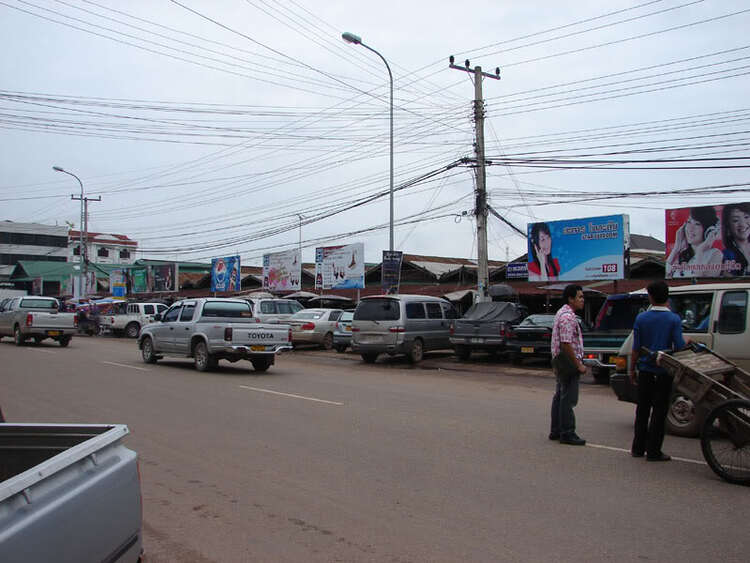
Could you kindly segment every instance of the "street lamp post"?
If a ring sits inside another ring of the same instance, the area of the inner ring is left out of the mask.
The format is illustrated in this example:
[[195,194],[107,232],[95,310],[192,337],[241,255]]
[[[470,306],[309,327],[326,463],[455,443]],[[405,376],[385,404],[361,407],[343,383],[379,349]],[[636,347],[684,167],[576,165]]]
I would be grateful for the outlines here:
[[390,210],[389,233],[389,250],[394,251],[394,151],[393,128],[393,76],[389,65],[385,57],[376,50],[369,46],[363,43],[361,37],[349,32],[346,32],[341,35],[345,41],[356,45],[360,45],[374,53],[383,61],[388,71],[390,83]]
[[[79,177],[72,173],[58,166],[52,166],[54,171],[63,173],[74,177],[79,183],[81,190],[80,200],[81,202],[81,212],[79,228],[79,238],[81,262],[81,271],[83,274],[83,280],[81,280],[81,276],[79,274],[79,291],[83,297],[85,293],[85,287],[87,276],[87,264],[86,257],[87,253],[86,249],[84,235],[85,211],[84,204],[85,206],[84,188],[83,184]],[[71,195],[71,199],[76,199],[75,196]]]

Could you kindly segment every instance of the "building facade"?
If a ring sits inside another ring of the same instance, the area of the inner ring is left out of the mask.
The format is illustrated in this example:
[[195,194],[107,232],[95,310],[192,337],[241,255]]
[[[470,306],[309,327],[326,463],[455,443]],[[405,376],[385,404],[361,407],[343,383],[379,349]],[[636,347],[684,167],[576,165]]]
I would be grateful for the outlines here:
[[[103,264],[131,264],[135,262],[138,243],[124,235],[92,232],[88,232],[86,238],[86,248],[89,262]],[[80,231],[71,230],[68,234],[69,241],[68,262],[80,262],[82,258],[80,239]]]
[[34,223],[19,223],[5,220],[0,222],[0,281],[7,281],[15,265],[21,261],[67,262],[69,253],[68,244],[68,226],[53,226]]

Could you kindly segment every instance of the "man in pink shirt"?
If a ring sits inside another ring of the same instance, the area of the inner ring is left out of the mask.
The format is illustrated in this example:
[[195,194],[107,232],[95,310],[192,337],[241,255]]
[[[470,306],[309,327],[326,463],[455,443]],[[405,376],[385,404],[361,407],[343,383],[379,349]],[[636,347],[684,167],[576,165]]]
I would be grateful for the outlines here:
[[582,361],[583,355],[583,340],[576,312],[583,309],[584,299],[582,286],[572,284],[565,287],[563,294],[564,305],[556,313],[552,333],[551,350],[556,381],[556,388],[551,407],[551,419],[550,440],[559,440],[561,444],[578,445],[585,445],[585,441],[576,434],[576,424],[573,410],[578,401],[580,375],[585,373],[586,369]]

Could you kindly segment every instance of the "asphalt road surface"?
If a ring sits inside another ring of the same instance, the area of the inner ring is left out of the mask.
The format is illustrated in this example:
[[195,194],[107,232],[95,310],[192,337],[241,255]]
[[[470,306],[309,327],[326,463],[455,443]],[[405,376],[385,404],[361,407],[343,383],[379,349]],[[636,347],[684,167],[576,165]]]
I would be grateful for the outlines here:
[[266,374],[256,374],[247,362],[221,364],[217,373],[197,373],[189,360],[162,360],[156,365],[144,365],[133,340],[79,337],[64,349],[51,342],[18,348],[5,338],[0,345],[0,403],[10,422],[126,423],[132,432],[125,442],[140,455],[144,511],[144,542],[148,562],[335,561],[384,561],[398,563],[426,561],[750,561],[748,489],[721,482],[704,463],[698,441],[667,436],[664,450],[679,459],[666,463],[650,463],[629,456],[634,406],[618,402],[607,387],[583,384],[577,413],[579,433],[590,442],[586,447],[566,446],[547,440],[552,382],[545,368],[520,369],[500,363],[461,364],[449,357],[431,356],[417,369],[398,359],[365,366],[355,355],[301,350],[282,355]]

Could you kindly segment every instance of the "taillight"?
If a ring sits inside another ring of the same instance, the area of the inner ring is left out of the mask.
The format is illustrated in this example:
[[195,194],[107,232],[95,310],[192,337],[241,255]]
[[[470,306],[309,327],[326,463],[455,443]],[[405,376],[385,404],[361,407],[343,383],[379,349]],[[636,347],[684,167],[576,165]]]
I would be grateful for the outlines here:
[[452,337],[455,333],[455,325],[452,323],[451,323],[449,328],[449,332]]
[[225,341],[229,341],[231,342],[233,334],[233,330],[232,327],[226,327],[224,330],[224,339]]
[[360,328],[355,328],[353,325],[351,328],[351,332],[359,332],[360,330]]
[[288,342],[292,342],[292,329],[290,325],[288,328]]
[[399,326],[397,327],[391,327],[389,328],[389,332],[394,333],[403,333],[405,332],[405,328],[403,326]]
[[591,353],[586,353],[588,354],[584,354],[584,359],[597,359],[597,354]]
[[28,313],[26,317],[26,325],[27,327],[31,327],[33,322],[33,315],[34,314]]
[[74,327],[77,328],[78,326],[78,316],[76,313],[74,316]]
[[315,326],[315,323],[311,322],[306,322],[308,323],[304,323],[301,327],[301,330],[314,330]]
[[551,332],[545,332],[542,336],[543,339],[546,340],[551,340]]

